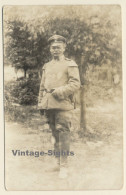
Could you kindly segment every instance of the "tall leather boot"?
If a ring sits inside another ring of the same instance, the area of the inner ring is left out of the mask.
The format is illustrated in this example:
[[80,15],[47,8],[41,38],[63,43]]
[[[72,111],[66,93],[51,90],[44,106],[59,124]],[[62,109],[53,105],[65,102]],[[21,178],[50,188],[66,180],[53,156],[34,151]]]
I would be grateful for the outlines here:
[[59,178],[63,179],[66,178],[67,178],[68,174],[68,158],[70,146],[70,133],[69,131],[67,132],[60,132],[59,136],[60,150],[60,167]]

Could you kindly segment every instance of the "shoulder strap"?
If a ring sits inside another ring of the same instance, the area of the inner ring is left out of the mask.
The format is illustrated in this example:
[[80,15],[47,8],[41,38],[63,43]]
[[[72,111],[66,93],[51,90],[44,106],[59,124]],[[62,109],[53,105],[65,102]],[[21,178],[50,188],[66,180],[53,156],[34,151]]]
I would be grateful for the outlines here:
[[68,65],[68,67],[78,67],[78,65],[72,60],[71,60]]

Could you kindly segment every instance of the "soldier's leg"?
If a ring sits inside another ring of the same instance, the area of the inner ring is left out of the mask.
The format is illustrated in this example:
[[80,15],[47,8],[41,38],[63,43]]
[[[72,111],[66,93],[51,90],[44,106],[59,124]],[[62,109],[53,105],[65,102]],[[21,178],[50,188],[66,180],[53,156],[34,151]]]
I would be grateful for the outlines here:
[[58,134],[59,138],[60,154],[61,154],[60,159],[60,164],[64,166],[68,165],[67,164],[67,158],[69,154],[70,148],[70,136],[71,120],[71,115],[72,111],[57,111],[56,115],[55,116],[55,127],[56,131],[54,131]]
[[45,115],[48,121],[49,126],[52,131],[52,135],[55,129],[55,112],[52,110],[45,110]]
[[56,132],[55,123],[55,110],[48,110],[44,113],[46,113],[46,116],[48,120],[48,125],[49,123],[50,128],[52,131],[52,135],[54,139],[54,149],[57,155],[56,156],[58,165],[60,165],[60,159],[59,155],[58,155],[60,151],[59,144],[59,132]]

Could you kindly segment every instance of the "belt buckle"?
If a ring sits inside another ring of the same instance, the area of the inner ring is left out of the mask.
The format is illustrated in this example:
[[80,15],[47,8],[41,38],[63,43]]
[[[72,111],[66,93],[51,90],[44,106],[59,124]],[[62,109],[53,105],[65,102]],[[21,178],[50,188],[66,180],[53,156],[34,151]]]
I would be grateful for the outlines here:
[[50,90],[46,89],[45,90],[46,93],[50,93]]
[[51,93],[55,90],[53,89],[49,89],[51,90],[45,89],[45,92],[47,93]]

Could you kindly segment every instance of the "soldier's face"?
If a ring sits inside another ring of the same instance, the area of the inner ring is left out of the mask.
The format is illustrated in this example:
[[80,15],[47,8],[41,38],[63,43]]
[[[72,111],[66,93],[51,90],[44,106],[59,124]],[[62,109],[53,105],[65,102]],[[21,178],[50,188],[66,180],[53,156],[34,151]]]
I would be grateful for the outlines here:
[[63,54],[65,50],[65,44],[63,43],[52,43],[50,47],[50,51],[52,55],[52,56],[56,57],[54,56],[59,56],[63,55]]

